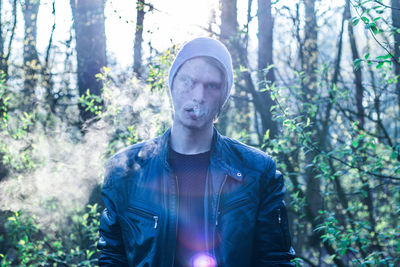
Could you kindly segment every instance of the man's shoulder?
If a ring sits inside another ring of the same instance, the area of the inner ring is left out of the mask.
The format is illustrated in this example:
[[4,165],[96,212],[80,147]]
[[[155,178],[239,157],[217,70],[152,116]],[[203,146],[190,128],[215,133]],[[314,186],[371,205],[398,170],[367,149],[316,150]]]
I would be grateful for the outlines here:
[[136,171],[142,168],[152,159],[156,157],[159,152],[161,143],[160,141],[161,137],[158,137],[139,143],[129,146],[121,150],[112,156],[108,161],[106,165],[105,184],[109,184],[114,183],[125,180],[124,178],[129,177],[129,173]]
[[109,160],[110,163],[115,166],[118,165],[130,165],[136,161],[142,161],[149,158],[156,156],[159,151],[160,141],[161,136],[151,139],[135,144],[129,146],[122,149],[112,156]]
[[275,164],[271,156],[267,154],[263,151],[257,148],[250,146],[239,141],[228,137],[222,136],[224,147],[224,153],[222,156],[225,158],[230,157],[231,161],[240,162],[244,167],[249,168],[254,170],[265,171],[265,170],[275,166]]

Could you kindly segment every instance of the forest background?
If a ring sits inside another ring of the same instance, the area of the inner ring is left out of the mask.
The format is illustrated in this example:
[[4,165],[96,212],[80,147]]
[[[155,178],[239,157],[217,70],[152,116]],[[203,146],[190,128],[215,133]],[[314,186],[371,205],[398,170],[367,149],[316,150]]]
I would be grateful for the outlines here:
[[317,0],[246,0],[195,1],[57,0],[0,0],[0,266],[94,266],[99,254],[96,248],[100,212],[104,208],[100,195],[105,163],[110,156],[122,148],[160,134],[171,125],[172,111],[166,80],[169,67],[178,49],[186,41],[198,36],[210,36],[223,41],[232,53],[235,72],[235,86],[228,104],[215,127],[223,134],[264,150],[275,158],[286,179],[288,211],[293,244],[297,254],[296,264],[304,266],[400,266],[400,260],[400,36],[400,0]]

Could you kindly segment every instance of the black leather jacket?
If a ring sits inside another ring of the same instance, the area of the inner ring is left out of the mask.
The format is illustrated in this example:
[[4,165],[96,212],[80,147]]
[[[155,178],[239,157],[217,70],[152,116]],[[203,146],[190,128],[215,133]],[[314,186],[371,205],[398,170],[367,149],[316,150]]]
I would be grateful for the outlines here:
[[[214,256],[219,266],[237,267],[256,266],[295,266],[290,261],[294,256],[288,226],[286,209],[283,199],[285,191],[282,175],[278,172],[272,159],[262,152],[238,142],[222,136],[215,129],[207,174],[205,194],[205,222],[207,235],[212,237],[208,245],[209,252]],[[107,164],[106,173],[102,194],[106,208],[101,216],[100,229],[100,237],[98,247],[101,251],[99,266],[173,266],[175,251],[177,227],[178,201],[179,196],[177,180],[168,162],[168,150],[170,130],[156,139],[131,146],[112,157]]]

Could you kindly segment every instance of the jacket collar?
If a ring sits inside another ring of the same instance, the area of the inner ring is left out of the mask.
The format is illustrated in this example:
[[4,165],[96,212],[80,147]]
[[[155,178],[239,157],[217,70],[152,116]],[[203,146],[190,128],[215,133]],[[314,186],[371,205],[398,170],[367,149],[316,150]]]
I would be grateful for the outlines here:
[[[241,182],[243,178],[243,173],[235,167],[230,164],[228,160],[229,156],[229,148],[224,137],[214,127],[213,132],[213,137],[211,146],[210,157],[210,165],[214,166],[225,171],[227,175]],[[171,167],[169,163],[170,140],[171,128],[169,128],[164,134],[159,137],[158,151],[159,158],[164,166],[169,172],[173,172]]]

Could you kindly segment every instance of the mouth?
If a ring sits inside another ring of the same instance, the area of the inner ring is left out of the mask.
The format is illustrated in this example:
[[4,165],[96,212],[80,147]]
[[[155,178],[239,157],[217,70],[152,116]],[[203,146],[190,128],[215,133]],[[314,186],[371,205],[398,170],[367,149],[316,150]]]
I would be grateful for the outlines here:
[[197,120],[197,118],[194,108],[185,108],[185,110],[184,108],[185,112],[187,112],[190,118],[194,120]]
[[202,117],[207,113],[205,109],[198,106],[190,106],[183,109],[187,112],[190,117],[195,120],[196,120]]

